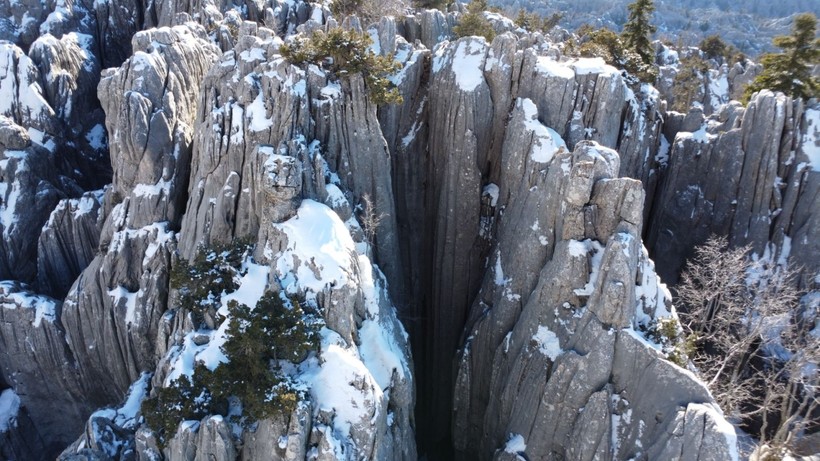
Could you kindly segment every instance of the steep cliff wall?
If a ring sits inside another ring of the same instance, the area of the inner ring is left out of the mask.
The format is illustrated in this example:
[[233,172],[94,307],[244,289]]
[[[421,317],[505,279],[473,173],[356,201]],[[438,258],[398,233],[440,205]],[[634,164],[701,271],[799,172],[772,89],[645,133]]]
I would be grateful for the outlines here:
[[[322,5],[279,0],[233,8],[219,2],[60,3],[31,10],[43,34],[38,39],[14,12],[13,43],[0,44],[0,164],[2,189],[0,265],[0,387],[11,387],[21,405],[0,436],[0,452],[22,457],[61,453],[62,459],[415,459],[421,454],[440,459],[736,459],[735,433],[696,376],[671,362],[646,331],[676,315],[662,280],[673,280],[693,247],[712,233],[728,235],[734,245],[752,244],[758,254],[803,264],[801,286],[811,289],[818,283],[818,113],[817,105],[761,91],[745,109],[736,103],[683,114],[668,112],[660,94],[651,85],[629,85],[620,72],[597,58],[566,59],[553,42],[495,17],[496,39],[450,36],[458,14],[426,10],[404,18],[384,18],[367,30],[374,52],[395,57],[402,69],[390,79],[403,95],[403,103],[376,107],[361,75],[336,75],[317,63],[294,66],[278,50],[293,33],[305,36],[340,24]],[[213,370],[221,366],[232,299],[254,306],[266,291],[297,297],[324,322],[318,347],[302,363],[279,366],[298,385],[304,399],[292,410],[243,427],[234,414],[211,414],[179,425],[164,441],[140,416],[139,403],[202,363]],[[241,255],[234,293],[223,293],[202,320],[183,308],[170,274],[206,248],[249,241],[253,252]],[[360,30],[360,21],[348,17],[343,26]]]
[[730,243],[737,246],[750,245],[759,257],[769,251],[776,260],[783,257],[802,270],[802,286],[808,288],[815,284],[819,269],[816,256],[820,229],[817,225],[818,175],[816,162],[818,145],[818,107],[765,91],[756,95],[745,109],[737,106],[725,106],[722,112],[706,119],[696,113],[691,114],[671,140],[670,162],[649,227],[647,245],[664,267],[658,270],[665,280],[675,281],[685,258],[689,256],[694,245],[702,243],[712,234],[728,236]]

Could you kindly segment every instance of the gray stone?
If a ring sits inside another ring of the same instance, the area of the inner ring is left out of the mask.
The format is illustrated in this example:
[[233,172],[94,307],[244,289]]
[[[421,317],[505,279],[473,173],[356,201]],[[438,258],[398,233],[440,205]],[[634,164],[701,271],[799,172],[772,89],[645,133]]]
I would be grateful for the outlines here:
[[786,238],[790,240],[792,261],[804,267],[802,284],[808,286],[817,269],[817,260],[812,257],[818,249],[817,226],[811,224],[817,219],[817,198],[819,174],[807,166],[801,144],[817,139],[816,127],[810,126],[806,112],[816,113],[817,108],[806,108],[802,103],[764,90],[753,99],[741,117],[739,108],[732,106],[728,113],[719,113],[715,124],[710,120],[703,135],[696,137],[686,132],[679,132],[672,145],[669,169],[655,206],[657,210],[649,223],[647,245],[661,264],[658,271],[666,282],[674,282],[685,259],[689,256],[692,247],[703,242],[712,234],[727,236],[732,246],[751,245],[754,252],[761,256],[770,242],[774,244],[778,255]]
[[59,202],[44,225],[38,241],[37,262],[37,279],[39,290],[59,298],[64,297],[77,277],[88,265],[96,254],[99,240],[101,224],[98,220],[102,196],[98,191],[84,194],[80,199],[67,199]]

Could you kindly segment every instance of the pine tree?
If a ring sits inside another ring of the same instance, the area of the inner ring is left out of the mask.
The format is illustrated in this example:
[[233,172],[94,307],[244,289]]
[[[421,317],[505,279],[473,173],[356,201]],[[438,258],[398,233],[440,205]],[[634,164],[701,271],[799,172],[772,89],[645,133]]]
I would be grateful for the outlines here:
[[781,53],[771,53],[764,55],[761,59],[764,68],[762,73],[747,87],[744,96],[747,101],[753,93],[765,89],[782,92],[787,95],[796,98],[810,98],[820,96],[820,79],[812,76],[812,67],[820,62],[820,39],[814,37],[818,19],[811,13],[804,13],[796,17],[791,35],[774,37],[773,44],[783,50]]
[[708,59],[717,59],[726,57],[730,47],[725,43],[719,35],[715,34],[707,37],[704,40],[700,42],[699,47],[701,49]]
[[370,48],[372,41],[369,34],[340,28],[333,28],[326,32],[318,31],[309,38],[297,38],[290,42],[280,46],[279,51],[284,58],[295,65],[315,64],[335,73],[338,78],[355,74],[362,74],[372,102],[376,104],[401,104],[403,100],[401,94],[388,77],[401,70],[401,65],[390,56],[376,55]]
[[458,23],[453,29],[454,34],[459,37],[472,36],[483,36],[489,42],[494,38],[495,34],[491,24],[484,16],[484,11],[489,8],[487,0],[473,0],[467,7],[467,12],[460,17]]
[[628,21],[625,23],[622,35],[625,45],[637,53],[641,58],[645,64],[654,64],[654,55],[652,46],[650,40],[650,36],[657,30],[650,22],[651,16],[655,8],[653,0],[636,0],[635,2],[628,5],[629,13]]
[[704,74],[709,70],[708,64],[696,54],[681,59],[679,69],[674,81],[673,88],[674,102],[672,105],[672,109],[679,112],[686,113],[689,109],[693,102],[697,102],[703,95]]

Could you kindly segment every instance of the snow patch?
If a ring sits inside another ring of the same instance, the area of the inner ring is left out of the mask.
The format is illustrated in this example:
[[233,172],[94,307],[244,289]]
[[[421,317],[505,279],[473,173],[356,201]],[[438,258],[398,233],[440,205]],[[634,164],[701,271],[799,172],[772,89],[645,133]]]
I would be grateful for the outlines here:
[[335,413],[332,423],[334,430],[344,437],[350,436],[351,426],[370,420],[373,407],[384,398],[383,392],[373,376],[360,358],[355,348],[349,347],[340,335],[324,327],[321,332],[321,351],[319,360],[313,358],[305,362],[300,379],[310,387],[310,393],[317,411],[324,410]]
[[551,76],[569,80],[570,79],[574,79],[575,75],[575,71],[564,63],[561,63],[549,57],[539,56],[536,65],[536,70],[543,75]]
[[807,109],[805,113],[806,127],[806,133],[803,135],[801,148],[803,152],[808,158],[808,167],[815,171],[820,171],[820,110],[814,109]]
[[591,296],[594,290],[599,274],[604,252],[604,248],[598,241],[588,240],[577,242],[582,245],[585,250],[581,250],[578,246],[573,247],[573,239],[570,243],[570,251],[575,253],[575,255],[592,253],[592,257],[590,263],[590,268],[591,272],[587,283],[583,288],[575,289],[574,292],[577,296]]
[[598,74],[602,74],[611,76],[620,74],[618,70],[612,66],[606,64],[603,58],[597,57],[592,58],[576,58],[568,64],[575,70],[576,75]]
[[496,286],[505,286],[509,280],[505,279],[501,259],[500,249],[497,253],[496,264],[495,262],[494,270],[495,278],[494,278]]
[[462,91],[468,92],[473,91],[484,82],[483,69],[483,63],[485,56],[485,50],[486,46],[484,42],[476,39],[459,41],[452,62],[452,69],[455,74],[457,84]]
[[16,427],[16,420],[21,404],[20,397],[11,389],[5,389],[0,394],[0,434],[4,433],[13,427]]
[[31,324],[38,329],[44,319],[51,324],[56,318],[57,301],[47,297],[23,291],[18,291],[15,282],[11,281],[0,282],[0,296],[3,300],[0,304],[0,308],[13,310],[19,307],[35,310],[35,317]]
[[666,167],[668,165],[669,159],[670,144],[664,135],[660,135],[660,145],[657,153],[655,157],[655,161],[662,167]]
[[672,296],[666,285],[661,281],[655,270],[655,264],[649,257],[647,249],[642,244],[641,249],[642,254],[639,260],[638,281],[635,288],[635,298],[636,302],[634,318],[637,326],[647,327],[653,319],[658,320],[668,318],[673,318],[677,320],[677,315],[672,307]]
[[531,154],[530,156],[533,161],[540,163],[546,163],[550,162],[554,155],[562,148],[566,149],[566,144],[559,134],[550,128],[543,125],[538,119],[538,109],[531,99],[519,99],[519,103],[524,111],[525,129],[533,134],[533,141]]
[[718,136],[707,133],[707,126],[705,123],[701,128],[696,131],[691,133],[687,132],[679,132],[676,137],[676,141],[687,140],[691,140],[695,142],[703,144],[708,143],[713,139]]
[[729,100],[729,87],[727,75],[718,70],[712,70],[708,71],[708,89],[711,107],[716,109]]
[[327,204],[331,207],[335,209],[348,205],[349,203],[347,199],[341,190],[337,185],[333,184],[327,184],[325,187],[328,195],[327,200]]
[[560,346],[560,342],[555,333],[545,326],[541,325],[540,324],[532,339],[538,344],[540,352],[548,357],[554,362],[563,352]]
[[94,412],[91,417],[103,416],[109,419],[119,426],[125,429],[135,429],[139,424],[142,417],[139,415],[141,402],[148,396],[148,389],[152,374],[144,371],[141,375],[129,388],[126,400],[120,408],[114,409],[104,409]]
[[266,60],[265,52],[263,49],[256,47],[242,51],[240,54],[240,59],[245,62],[262,61]]
[[386,293],[378,289],[373,276],[374,272],[381,277],[380,271],[373,266],[369,258],[365,255],[358,255],[358,262],[360,277],[360,286],[363,293],[368,318],[364,321],[359,331],[360,344],[359,349],[363,362],[373,375],[376,381],[383,390],[389,388],[394,370],[401,379],[410,374],[409,367],[404,359],[404,355],[393,335],[398,334],[406,337],[406,333],[398,322],[392,322],[390,317],[386,318],[380,311],[380,300],[386,299]]
[[330,82],[320,90],[321,96],[331,99],[337,99],[341,98],[342,92],[341,86],[339,82]]
[[133,190],[133,195],[137,197],[142,197],[165,196],[169,196],[170,189],[172,182],[161,178],[156,184],[143,184],[141,183],[136,185]]
[[[16,179],[11,182],[0,182],[0,200],[2,200],[2,204],[0,204],[0,224],[2,224],[4,236],[8,236],[15,225],[17,220],[16,205],[21,193],[20,188],[20,184]],[[19,166],[24,164],[21,162],[18,166],[18,172],[20,171]]]
[[571,257],[587,257],[589,250],[589,246],[585,242],[574,240],[570,240],[568,246],[568,252]]
[[105,127],[101,124],[97,124],[87,132],[85,138],[88,142],[91,147],[96,150],[100,150],[105,148],[106,131]]
[[272,117],[268,117],[262,92],[260,91],[252,103],[247,106],[245,112],[247,117],[249,129],[256,132],[267,130],[272,127],[273,123]]
[[275,271],[281,282],[284,289],[290,293],[295,293],[302,289],[308,291],[304,294],[310,300],[323,291],[326,285],[341,287],[348,284],[355,272],[353,258],[356,248],[348,230],[335,212],[325,205],[311,200],[303,200],[295,216],[287,221],[273,225],[287,235],[287,247],[276,256]]
[[499,195],[499,188],[496,184],[492,183],[488,183],[482,190],[482,194],[490,197],[491,201],[490,206],[495,207],[497,206]]
[[121,285],[116,288],[108,291],[108,294],[112,299],[113,304],[118,307],[125,306],[126,308],[126,314],[125,319],[126,325],[137,324],[136,311],[136,303],[138,295],[138,292],[130,292]]
[[96,206],[101,203],[102,199],[103,190],[94,191],[94,195],[85,195],[79,199],[73,200],[75,199],[70,200],[73,210],[73,215],[74,219],[78,219],[79,217],[92,212]]
[[515,454],[525,452],[526,448],[526,444],[524,438],[521,434],[510,434],[510,437],[506,443],[504,449],[505,453]]

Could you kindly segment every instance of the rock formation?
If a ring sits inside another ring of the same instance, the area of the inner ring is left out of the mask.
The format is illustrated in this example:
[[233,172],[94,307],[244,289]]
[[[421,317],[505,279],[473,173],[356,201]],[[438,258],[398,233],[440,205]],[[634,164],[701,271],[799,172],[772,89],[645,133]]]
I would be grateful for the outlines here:
[[802,286],[809,288],[814,283],[819,270],[815,256],[818,248],[817,200],[818,196],[817,143],[820,138],[818,108],[768,91],[757,93],[746,109],[726,105],[721,112],[707,119],[696,114],[684,123],[671,141],[670,162],[649,227],[647,246],[665,265],[658,271],[665,280],[674,281],[692,247],[703,242],[712,234],[728,236],[731,244],[737,246],[750,245],[759,256],[772,251],[775,260],[791,258],[793,265],[804,268]]
[[[355,18],[333,18],[327,7],[302,1],[241,2],[58,2],[32,5],[27,14],[15,2],[0,26],[0,109],[0,400],[16,410],[0,414],[0,454],[16,458],[107,459],[370,459],[605,459],[737,459],[735,432],[697,376],[668,360],[668,351],[648,332],[676,315],[663,281],[674,281],[693,247],[713,233],[728,235],[733,245],[751,244],[758,256],[802,264],[801,288],[816,289],[818,269],[820,109],[815,101],[795,101],[763,90],[745,108],[720,96],[685,115],[666,111],[665,86],[635,85],[599,58],[567,58],[548,37],[518,29],[500,15],[489,15],[498,34],[492,43],[478,37],[451,37],[460,13],[428,10],[367,25]],[[224,350],[235,301],[253,308],[266,292],[297,300],[322,323],[317,346],[296,364],[275,362],[299,390],[299,403],[249,425],[234,402],[229,410],[179,422],[169,434],[147,424],[139,404],[194,373],[197,363],[215,371],[229,360]],[[400,104],[376,106],[362,75],[330,72],[324,62],[293,65],[279,51],[296,33],[305,37],[340,25],[369,34],[372,52],[393,57],[402,67],[390,80],[404,98]],[[212,307],[196,313],[182,305],[183,292],[171,273],[197,264],[205,249],[237,247],[241,241],[252,249],[239,255],[230,289],[198,302]],[[755,69],[734,66],[708,75],[734,91]]]

